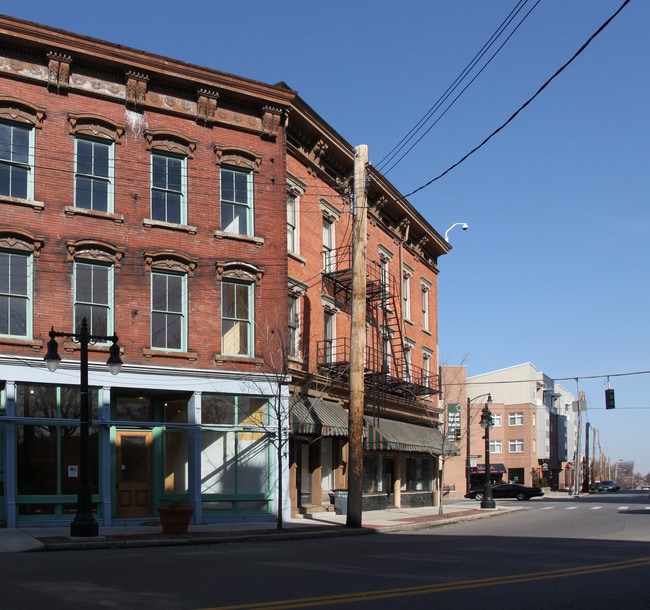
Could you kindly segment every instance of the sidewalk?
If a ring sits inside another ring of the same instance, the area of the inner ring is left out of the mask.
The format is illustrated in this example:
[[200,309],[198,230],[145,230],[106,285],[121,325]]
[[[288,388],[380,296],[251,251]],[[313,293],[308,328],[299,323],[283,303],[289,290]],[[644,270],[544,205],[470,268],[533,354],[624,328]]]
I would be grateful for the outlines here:
[[478,504],[462,503],[445,505],[443,515],[438,515],[438,507],[390,509],[362,513],[362,528],[349,528],[345,526],[346,516],[328,512],[318,513],[303,517],[295,517],[284,523],[283,529],[277,530],[275,522],[215,523],[203,525],[191,525],[187,533],[180,535],[165,535],[155,520],[144,525],[100,527],[99,536],[90,538],[72,538],[69,534],[69,527],[24,527],[17,529],[0,529],[0,553],[33,551],[78,550],[223,543],[233,542],[341,536],[414,530],[474,519],[499,515],[519,509],[509,503],[494,510],[482,510]]

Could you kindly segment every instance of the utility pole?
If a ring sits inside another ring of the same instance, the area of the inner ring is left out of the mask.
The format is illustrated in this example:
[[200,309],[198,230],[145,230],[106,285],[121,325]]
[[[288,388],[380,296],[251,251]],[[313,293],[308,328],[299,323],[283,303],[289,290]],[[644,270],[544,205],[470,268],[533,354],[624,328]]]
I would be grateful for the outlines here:
[[584,396],[583,392],[577,389],[578,400],[574,401],[574,405],[578,412],[577,433],[574,464],[574,495],[579,495],[581,489],[582,477],[581,443],[582,412],[585,406],[584,401]]
[[363,421],[365,397],[364,388],[364,364],[366,344],[366,278],[367,234],[367,203],[366,190],[368,155],[367,145],[358,145],[355,150],[354,175],[354,197],[352,235],[352,291],[351,310],[349,432],[348,508],[346,519],[346,527],[362,527],[363,440]]
[[588,492],[590,484],[590,459],[589,446],[590,438],[589,440],[590,432],[590,423],[586,421],[585,436],[585,461],[586,467],[584,480],[582,490],[584,492]]
[[467,402],[466,433],[466,469],[465,473],[466,479],[466,493],[470,493],[471,487],[470,483],[471,477],[471,435],[470,431],[471,423],[471,400],[468,395],[466,402]]

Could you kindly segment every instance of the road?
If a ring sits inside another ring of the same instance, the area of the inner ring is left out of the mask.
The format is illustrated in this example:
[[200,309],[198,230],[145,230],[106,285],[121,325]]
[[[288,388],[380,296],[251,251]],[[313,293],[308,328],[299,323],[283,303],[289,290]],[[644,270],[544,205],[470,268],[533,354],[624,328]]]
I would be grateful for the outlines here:
[[650,608],[650,582],[646,581],[650,565],[650,513],[646,491],[578,498],[540,498],[529,502],[497,501],[522,510],[493,517],[414,532],[321,539],[206,546],[28,553],[0,556],[0,605],[3,609],[134,608],[139,610],[201,608],[228,609],[347,608],[376,609],[485,608]]

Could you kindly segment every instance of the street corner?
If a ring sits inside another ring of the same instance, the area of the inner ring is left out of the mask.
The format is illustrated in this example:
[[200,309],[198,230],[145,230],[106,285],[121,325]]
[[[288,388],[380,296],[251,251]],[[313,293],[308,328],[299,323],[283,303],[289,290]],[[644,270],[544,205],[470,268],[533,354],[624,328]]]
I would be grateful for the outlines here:
[[16,529],[0,529],[0,553],[11,553],[33,551],[43,550],[44,546],[42,542],[28,534]]

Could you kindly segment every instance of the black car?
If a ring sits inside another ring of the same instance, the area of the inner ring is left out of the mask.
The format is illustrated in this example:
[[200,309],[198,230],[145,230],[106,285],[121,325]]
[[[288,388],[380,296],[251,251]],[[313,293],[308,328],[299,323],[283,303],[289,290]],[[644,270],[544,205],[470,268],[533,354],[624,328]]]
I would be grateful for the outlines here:
[[[518,484],[500,484],[492,487],[492,497],[496,499],[503,498],[515,498],[518,500],[529,500],[533,497],[539,497],[545,495],[540,487],[531,487]],[[484,488],[472,490],[464,497],[481,501],[484,496]]]
[[613,481],[609,480],[598,482],[597,489],[598,492],[615,492],[620,490],[620,486]]

